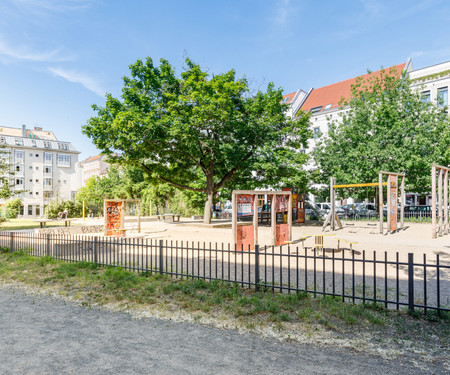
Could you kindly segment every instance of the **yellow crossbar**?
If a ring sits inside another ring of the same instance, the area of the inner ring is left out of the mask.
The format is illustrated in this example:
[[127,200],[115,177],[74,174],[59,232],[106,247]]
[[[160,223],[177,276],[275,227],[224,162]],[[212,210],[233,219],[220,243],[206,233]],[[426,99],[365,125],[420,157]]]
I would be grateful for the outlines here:
[[[361,184],[349,184],[337,185],[333,185],[333,188],[340,188],[357,187],[370,187],[377,186],[380,184],[378,183],[363,183]],[[383,186],[387,186],[387,182],[383,182],[382,184]]]

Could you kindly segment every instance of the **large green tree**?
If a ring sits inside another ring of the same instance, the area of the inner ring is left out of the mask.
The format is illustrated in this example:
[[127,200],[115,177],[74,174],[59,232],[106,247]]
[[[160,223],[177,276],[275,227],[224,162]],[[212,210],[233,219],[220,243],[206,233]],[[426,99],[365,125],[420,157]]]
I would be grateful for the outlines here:
[[342,104],[349,106],[348,114],[343,115],[341,119],[332,123],[328,137],[323,140],[313,153],[320,182],[329,183],[329,177],[334,176],[339,183],[352,183],[377,182],[378,171],[406,172],[406,190],[426,194],[430,189],[430,170],[433,162],[446,165],[450,162],[450,133],[449,118],[446,107],[422,101],[420,90],[410,90],[410,80],[405,76],[400,77],[389,71],[382,71],[381,75],[372,75],[366,80],[360,79],[352,88],[352,99]]
[[124,85],[120,99],[107,95],[105,107],[93,106],[98,115],[91,118],[83,128],[83,132],[90,137],[98,148],[116,162],[136,166],[147,172],[152,179],[167,183],[177,188],[205,193],[204,221],[210,223],[213,198],[218,190],[233,182],[240,182],[255,186],[279,184],[281,180],[285,183],[297,184],[305,181],[302,169],[305,157],[297,152],[301,145],[305,146],[310,133],[308,129],[308,115],[302,115],[295,122],[285,117],[286,106],[282,102],[282,91],[269,84],[266,91],[252,93],[245,78],[237,79],[234,70],[221,74],[210,75],[190,60],[186,59],[186,69],[178,78],[173,67],[165,60],[161,60],[158,68],[150,57],[144,62],[140,60],[130,66],[131,76],[122,78]]

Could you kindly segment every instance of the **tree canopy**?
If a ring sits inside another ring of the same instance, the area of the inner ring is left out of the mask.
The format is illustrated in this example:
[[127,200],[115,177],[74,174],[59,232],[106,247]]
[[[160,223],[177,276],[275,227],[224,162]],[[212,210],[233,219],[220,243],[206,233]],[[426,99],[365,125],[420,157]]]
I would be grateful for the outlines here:
[[305,162],[305,156],[297,152],[301,145],[305,146],[310,133],[308,129],[308,115],[303,115],[294,121],[285,117],[286,105],[282,103],[282,91],[269,84],[265,92],[252,93],[245,78],[237,79],[234,69],[224,73],[210,75],[190,60],[186,59],[186,68],[178,78],[169,62],[162,59],[158,68],[150,57],[144,61],[139,60],[130,67],[131,77],[124,77],[121,100],[107,94],[105,107],[93,106],[98,115],[89,119],[83,130],[100,150],[115,162],[139,167],[146,172],[151,179],[170,184],[177,188],[206,194],[205,222],[210,222],[213,197],[219,189],[238,183],[255,186],[290,184],[307,184],[301,167]]
[[381,76],[371,76],[366,80],[359,79],[352,89],[352,97],[350,101],[341,104],[349,106],[348,114],[344,114],[340,120],[332,122],[328,137],[322,140],[313,154],[320,182],[329,183],[329,176],[335,176],[338,183],[352,183],[377,182],[378,171],[406,172],[406,190],[425,194],[431,189],[430,172],[433,161],[446,166],[450,161],[450,136],[449,117],[446,112],[447,108],[423,101],[419,92],[410,88],[410,80],[405,76],[399,77],[388,71],[382,71]]

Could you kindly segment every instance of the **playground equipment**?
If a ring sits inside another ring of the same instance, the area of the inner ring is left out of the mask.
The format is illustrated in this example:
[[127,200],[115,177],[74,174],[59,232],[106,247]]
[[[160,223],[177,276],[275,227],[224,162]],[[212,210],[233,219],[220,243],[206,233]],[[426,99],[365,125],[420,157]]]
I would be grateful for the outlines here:
[[[387,209],[388,223],[387,225],[388,233],[394,233],[397,229],[397,224],[398,220],[397,215],[398,187],[398,177],[401,177],[401,215],[400,228],[404,228],[404,199],[405,195],[404,188],[404,183],[405,173],[400,173],[380,171],[378,183],[345,184],[337,185],[334,177],[330,177],[330,204],[331,208],[326,218],[322,228],[323,232],[329,223],[332,231],[336,230],[336,225],[342,230],[342,224],[336,212],[335,197],[335,189],[340,188],[374,187],[378,187],[379,193],[379,214],[380,218],[379,225],[380,233],[383,234],[384,229],[383,220],[384,222],[383,203],[383,186],[387,186]],[[388,175],[387,182],[383,182],[383,175]]]
[[[431,172],[432,186],[432,238],[437,238],[437,236],[442,236],[449,233],[449,188],[448,184],[449,180],[449,172],[450,168],[434,164],[433,163]],[[436,187],[436,177],[438,179],[437,190]],[[439,221],[437,224],[437,215]]]
[[[236,190],[232,192],[232,229],[235,243],[238,250],[252,248],[258,244],[258,195],[267,195],[271,202],[271,211],[270,209],[271,221],[272,245],[277,246],[283,244],[292,239],[292,193],[289,191],[266,191],[244,190]],[[246,224],[238,225],[238,217],[253,216],[252,224]],[[286,214],[287,223],[279,224],[276,223],[277,214],[281,213],[283,217],[283,221]]]
[[104,200],[104,212],[105,228],[104,232],[105,236],[126,237],[126,230],[124,224],[125,214],[128,210],[131,203],[137,203],[137,231],[139,234],[141,230],[140,209],[140,200],[136,199],[117,199],[113,200]]

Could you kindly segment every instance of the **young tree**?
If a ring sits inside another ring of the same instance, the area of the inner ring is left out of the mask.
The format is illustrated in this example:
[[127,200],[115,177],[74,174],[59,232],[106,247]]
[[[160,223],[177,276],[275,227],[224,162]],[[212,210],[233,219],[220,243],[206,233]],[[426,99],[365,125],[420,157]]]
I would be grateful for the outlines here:
[[279,170],[285,180],[291,177],[297,180],[305,157],[296,153],[301,144],[305,145],[310,133],[308,129],[308,116],[303,115],[294,122],[286,118],[281,89],[276,90],[270,83],[266,92],[258,92],[252,95],[245,78],[236,79],[234,69],[226,73],[210,76],[190,60],[186,60],[187,67],[180,77],[176,76],[173,67],[165,60],[161,60],[159,67],[154,66],[152,59],[147,58],[145,62],[139,60],[130,67],[132,77],[124,77],[121,101],[107,94],[105,107],[93,106],[98,116],[90,118],[82,131],[91,138],[96,146],[116,162],[136,166],[147,172],[150,177],[181,189],[205,193],[204,222],[210,223],[213,198],[217,191],[234,180],[252,180],[256,184],[269,184],[275,181]]
[[380,76],[371,76],[367,81],[359,80],[352,88],[352,99],[347,104],[351,110],[338,123],[334,122],[327,138],[322,141],[313,154],[321,182],[329,184],[329,176],[335,176],[338,182],[349,183],[376,182],[379,171],[406,172],[406,190],[421,193],[430,192],[430,172],[433,161],[446,166],[450,161],[450,134],[449,117],[445,108],[423,102],[419,93],[410,89],[410,82],[406,76],[399,77],[391,72],[384,71]]

